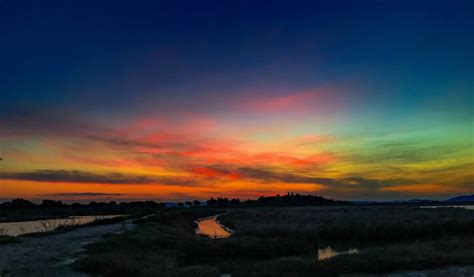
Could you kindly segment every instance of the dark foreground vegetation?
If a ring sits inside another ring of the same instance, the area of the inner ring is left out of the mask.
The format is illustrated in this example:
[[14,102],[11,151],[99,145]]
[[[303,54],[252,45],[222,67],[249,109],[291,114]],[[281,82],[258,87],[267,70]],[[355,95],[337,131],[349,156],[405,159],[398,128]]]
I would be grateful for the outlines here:
[[[121,234],[107,236],[103,240],[88,246],[85,255],[74,263],[74,267],[78,270],[105,276],[219,276],[226,273],[235,276],[335,276],[341,274],[364,273],[384,273],[393,271],[427,269],[458,265],[474,265],[474,211],[449,208],[431,209],[397,206],[334,206],[330,207],[240,208],[224,208],[227,212],[219,218],[222,223],[234,230],[234,235],[225,239],[212,239],[196,235],[194,219],[223,212],[215,208],[167,209],[157,210],[154,216],[138,220],[136,229]],[[327,247],[342,250],[357,248],[361,251],[355,255],[341,255],[318,262],[317,249]]]

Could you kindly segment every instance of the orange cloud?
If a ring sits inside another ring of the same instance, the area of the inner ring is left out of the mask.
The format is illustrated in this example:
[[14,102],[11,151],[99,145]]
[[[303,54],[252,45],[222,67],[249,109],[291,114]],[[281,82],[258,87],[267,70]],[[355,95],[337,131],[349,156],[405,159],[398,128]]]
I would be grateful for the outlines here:
[[433,195],[437,195],[445,193],[465,193],[465,191],[462,187],[442,185],[443,184],[417,184],[415,185],[401,185],[381,188],[380,191],[397,192],[414,193],[418,193],[426,195],[432,194]]
[[287,154],[273,153],[269,152],[267,153],[262,153],[255,155],[251,158],[254,163],[265,164],[279,164],[297,166],[313,165],[326,164],[332,161],[333,157],[329,154],[325,153],[311,155],[303,157],[298,157]]
[[198,167],[198,168],[191,169],[193,173],[201,177],[209,178],[218,177],[223,177],[227,178],[231,180],[235,180],[243,177],[239,174],[235,172],[224,171],[206,167]]

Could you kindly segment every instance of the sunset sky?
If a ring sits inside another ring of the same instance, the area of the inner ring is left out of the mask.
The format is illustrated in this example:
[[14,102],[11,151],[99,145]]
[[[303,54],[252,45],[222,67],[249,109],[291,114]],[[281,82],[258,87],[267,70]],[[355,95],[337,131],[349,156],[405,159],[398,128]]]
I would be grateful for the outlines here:
[[315,194],[338,199],[361,200],[386,200],[420,198],[441,199],[474,192],[473,113],[474,109],[473,86],[474,1],[116,1],[70,1],[2,0],[0,7],[0,158],[0,201],[18,197],[36,200],[46,198],[72,201],[149,199],[167,201],[225,196],[244,199],[289,192]]

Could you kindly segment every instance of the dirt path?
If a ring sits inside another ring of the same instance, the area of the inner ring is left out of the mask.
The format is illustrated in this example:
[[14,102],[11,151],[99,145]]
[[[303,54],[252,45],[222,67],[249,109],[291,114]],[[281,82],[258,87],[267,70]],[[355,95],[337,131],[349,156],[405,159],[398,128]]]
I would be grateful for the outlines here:
[[109,233],[117,233],[134,227],[130,219],[121,223],[84,227],[60,234],[49,235],[37,237],[25,238],[19,243],[0,245],[0,277],[11,276],[87,276],[85,274],[73,271],[69,266],[83,249],[84,246],[101,238],[102,235]]

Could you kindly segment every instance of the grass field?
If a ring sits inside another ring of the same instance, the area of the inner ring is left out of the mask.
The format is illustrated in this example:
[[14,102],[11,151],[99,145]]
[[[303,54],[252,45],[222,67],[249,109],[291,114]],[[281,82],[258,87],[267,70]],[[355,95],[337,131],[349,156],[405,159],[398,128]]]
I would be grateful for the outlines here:
[[[330,276],[355,273],[383,273],[402,270],[429,269],[455,265],[474,265],[474,211],[459,209],[421,209],[414,207],[390,206],[376,207],[333,207],[269,208],[241,208],[227,209],[227,213],[220,217],[221,222],[235,231],[231,238],[215,240],[195,235],[195,219],[222,212],[211,209],[201,208],[182,210],[159,210],[156,215],[143,220],[137,220],[137,229],[118,235],[111,235],[88,247],[85,255],[74,264],[75,269],[106,276],[129,276],[133,275],[148,276],[181,276],[219,276],[226,273],[235,276]],[[355,255],[341,255],[318,262],[317,250],[328,246],[340,250],[358,247],[359,253]]]

